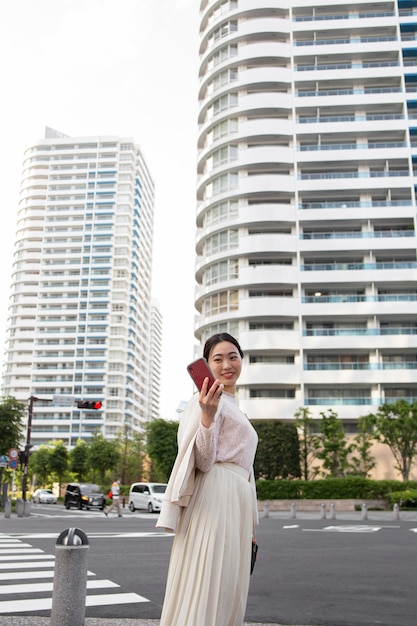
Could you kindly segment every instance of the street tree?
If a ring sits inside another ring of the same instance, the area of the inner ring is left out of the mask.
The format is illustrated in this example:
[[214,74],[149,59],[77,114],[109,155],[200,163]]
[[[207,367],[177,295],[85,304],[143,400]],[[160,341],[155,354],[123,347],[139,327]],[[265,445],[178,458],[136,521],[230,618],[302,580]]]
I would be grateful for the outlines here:
[[316,453],[318,438],[316,431],[317,421],[311,415],[310,409],[307,407],[300,407],[294,414],[296,426],[298,430],[300,442],[300,463],[303,480],[308,480],[315,477],[317,473],[317,469],[312,467],[312,463],[316,457]]
[[368,416],[368,419],[373,421],[375,432],[377,439],[384,444],[388,445],[394,457],[396,463],[394,467],[399,471],[404,481],[408,480],[412,465],[417,455],[417,402],[410,403],[405,400],[401,399],[394,402],[381,405],[377,412]]
[[362,476],[365,478],[369,478],[371,471],[375,468],[376,464],[375,458],[371,453],[371,449],[376,439],[376,436],[374,430],[374,422],[366,416],[361,416],[358,421],[358,434],[355,436],[353,444],[354,447],[352,456],[350,460],[352,471],[355,475]]
[[167,482],[174,464],[177,453],[177,440],[178,422],[160,419],[156,419],[146,424],[146,450],[151,462],[151,478],[158,481]]
[[48,464],[52,477],[56,479],[59,485],[59,495],[61,492],[61,485],[65,475],[68,470],[69,459],[68,456],[68,450],[61,439],[48,442],[50,446]]
[[82,482],[84,481],[89,470],[88,459],[89,452],[88,450],[88,446],[84,440],[78,439],[76,444],[73,449],[69,453],[69,470],[75,475],[78,482]]
[[121,459],[119,463],[118,474],[121,478],[122,484],[129,484],[143,480],[143,475],[146,455],[145,446],[145,437],[143,433],[131,433],[129,436],[125,431],[119,440],[119,448],[121,452]]
[[99,474],[99,481],[101,486],[104,487],[106,480],[106,472],[114,472],[119,464],[121,454],[116,442],[107,440],[104,437],[101,433],[96,433],[90,442],[88,448],[88,458],[89,466],[93,472]]
[[24,436],[24,415],[26,407],[23,403],[19,402],[13,397],[3,397],[0,402],[0,455],[7,455],[11,448],[18,448]]
[[256,420],[251,422],[256,431],[258,436],[258,444],[254,464],[255,477],[271,480],[278,479],[301,478],[300,463],[300,455],[298,435],[295,424],[282,422],[278,420]]
[[330,409],[320,413],[321,417],[320,424],[320,435],[317,440],[316,447],[316,457],[322,461],[322,465],[325,475],[332,477],[343,477],[349,472],[349,457],[353,450],[353,444],[349,444],[341,421],[334,410]]
[[36,485],[40,487],[44,487],[48,484],[50,475],[49,460],[50,452],[50,448],[43,443],[39,448],[32,453],[30,457],[30,466],[32,474],[36,476]]

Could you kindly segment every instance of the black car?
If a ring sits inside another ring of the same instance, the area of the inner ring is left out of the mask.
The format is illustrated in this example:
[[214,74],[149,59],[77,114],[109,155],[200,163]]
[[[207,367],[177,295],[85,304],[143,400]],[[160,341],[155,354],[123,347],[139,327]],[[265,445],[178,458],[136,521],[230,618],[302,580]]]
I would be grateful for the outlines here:
[[67,485],[64,500],[64,506],[68,509],[72,506],[76,507],[80,510],[84,508],[88,510],[93,507],[103,510],[105,505],[105,497],[102,491],[98,485],[89,483],[71,483]]

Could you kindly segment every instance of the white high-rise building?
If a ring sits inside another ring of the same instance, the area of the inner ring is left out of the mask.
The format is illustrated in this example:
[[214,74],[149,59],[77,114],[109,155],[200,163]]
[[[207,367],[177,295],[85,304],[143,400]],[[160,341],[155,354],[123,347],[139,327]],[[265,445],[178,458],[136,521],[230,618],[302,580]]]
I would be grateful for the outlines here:
[[[125,433],[140,431],[143,425],[157,413],[159,401],[159,381],[151,380],[150,353],[154,364],[160,357],[160,348],[152,346],[151,266],[152,252],[154,185],[140,149],[131,138],[109,136],[89,137],[69,137],[48,129],[44,140],[38,141],[25,151],[13,267],[2,393],[23,401],[34,397],[31,442],[36,445],[59,439],[71,447],[81,438],[86,440],[99,429],[106,438],[114,438],[122,427]],[[81,400],[102,402],[101,410],[80,410],[76,403]]]
[[313,417],[332,408],[353,433],[358,417],[376,410],[381,404],[399,399],[417,400],[417,265],[416,261],[417,109],[417,7],[405,1],[241,0],[201,0],[200,55],[196,291],[196,336],[201,343],[214,332],[225,330],[238,337],[247,357],[238,388],[240,406],[254,419],[292,419],[298,408],[308,406]]

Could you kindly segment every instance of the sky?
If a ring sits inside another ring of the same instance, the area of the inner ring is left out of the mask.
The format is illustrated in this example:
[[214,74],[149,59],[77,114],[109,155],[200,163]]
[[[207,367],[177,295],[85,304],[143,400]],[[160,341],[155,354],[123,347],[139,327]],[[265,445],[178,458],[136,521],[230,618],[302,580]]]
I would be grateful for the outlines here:
[[140,146],[155,184],[155,204],[153,282],[152,295],[157,301],[163,317],[161,392],[161,418],[178,419],[178,407],[191,396],[193,388],[185,367],[194,357],[194,288],[196,187],[199,0],[0,0],[0,75],[2,95],[0,109],[0,175],[2,210],[0,233],[0,349],[2,355],[6,327],[17,212],[24,150],[44,136],[46,125],[69,136],[113,135],[131,138]]

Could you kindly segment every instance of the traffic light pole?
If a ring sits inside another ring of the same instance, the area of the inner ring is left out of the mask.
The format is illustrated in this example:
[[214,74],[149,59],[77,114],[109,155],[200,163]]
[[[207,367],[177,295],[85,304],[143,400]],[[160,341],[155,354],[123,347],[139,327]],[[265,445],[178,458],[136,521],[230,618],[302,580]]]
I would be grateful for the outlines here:
[[33,413],[33,405],[35,400],[38,400],[38,398],[31,395],[29,399],[28,410],[28,415],[27,432],[25,449],[24,454],[23,476],[22,483],[22,497],[23,501],[26,501],[27,485],[28,470],[29,456],[29,451],[32,446],[30,442],[31,438],[32,423]]

